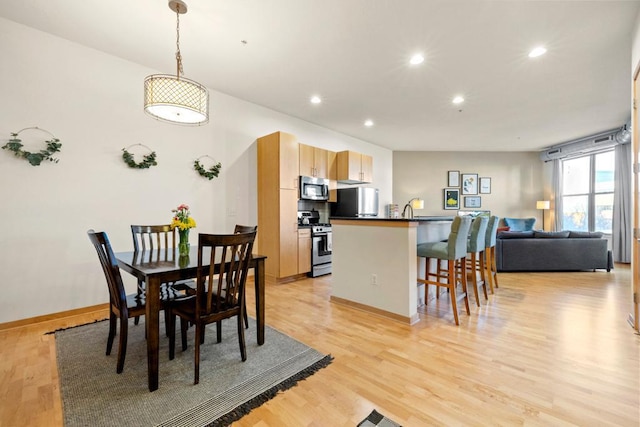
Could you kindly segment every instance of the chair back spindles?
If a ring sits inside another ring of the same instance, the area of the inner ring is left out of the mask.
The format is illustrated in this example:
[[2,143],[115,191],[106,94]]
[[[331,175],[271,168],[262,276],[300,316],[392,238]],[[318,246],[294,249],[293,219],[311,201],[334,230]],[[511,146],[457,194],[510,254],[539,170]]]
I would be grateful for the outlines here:
[[131,225],[131,230],[134,246],[134,251],[151,251],[165,248],[166,249],[176,249],[176,236],[175,229],[171,229],[169,224],[163,225]]
[[116,258],[107,235],[105,232],[96,232],[91,228],[87,233],[90,240],[97,252],[107,283],[109,291],[110,303],[125,314],[127,314],[126,293]]

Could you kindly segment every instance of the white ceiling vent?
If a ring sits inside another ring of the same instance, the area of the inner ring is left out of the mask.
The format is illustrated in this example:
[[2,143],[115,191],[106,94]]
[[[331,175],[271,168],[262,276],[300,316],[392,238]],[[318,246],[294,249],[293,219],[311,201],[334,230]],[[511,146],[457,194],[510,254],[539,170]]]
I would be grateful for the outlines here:
[[602,133],[570,142],[565,143],[550,147],[539,154],[542,161],[548,161],[584,155],[605,149],[619,144],[623,144],[630,141],[630,125],[626,124],[621,128]]

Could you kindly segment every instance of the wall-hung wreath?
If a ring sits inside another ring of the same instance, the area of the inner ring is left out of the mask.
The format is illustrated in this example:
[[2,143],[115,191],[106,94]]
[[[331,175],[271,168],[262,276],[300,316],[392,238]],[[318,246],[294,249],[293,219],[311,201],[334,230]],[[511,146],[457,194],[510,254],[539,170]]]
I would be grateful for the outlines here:
[[[146,169],[157,165],[156,157],[156,153],[146,146],[142,144],[135,144],[121,150],[123,151],[122,157],[124,161],[129,167],[139,169]],[[140,162],[136,162],[133,154],[128,151],[128,149],[135,146],[140,146],[147,149],[149,153],[143,156],[143,160]]]
[[[29,127],[23,129],[16,133],[11,133],[11,139],[1,148],[11,151],[17,157],[26,159],[32,166],[37,166],[46,160],[56,163],[58,163],[59,159],[53,157],[54,153],[59,152],[62,145],[59,139],[49,132],[43,129],[36,127]],[[40,130],[50,135],[52,139],[45,140],[46,148],[35,153],[24,150],[23,149],[22,139],[18,139],[18,135],[22,132],[28,130]]]
[[[215,163],[214,159],[207,155],[205,155],[200,157],[194,161],[194,168],[201,176],[206,178],[210,180],[219,175],[222,166],[220,162]],[[200,159],[205,158],[205,157],[211,159],[215,164],[207,169],[201,164]]]

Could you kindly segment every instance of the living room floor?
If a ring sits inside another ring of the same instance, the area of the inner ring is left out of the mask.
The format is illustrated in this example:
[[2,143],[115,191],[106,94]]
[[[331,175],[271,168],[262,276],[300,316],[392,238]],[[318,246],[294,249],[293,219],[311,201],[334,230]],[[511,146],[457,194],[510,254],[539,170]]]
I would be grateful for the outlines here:
[[[331,276],[267,287],[267,324],[335,358],[332,364],[243,417],[235,426],[354,426],[374,409],[404,426],[457,425],[514,425],[637,426],[640,412],[640,340],[626,320],[631,309],[629,265],[617,265],[613,272],[547,273],[499,273],[500,288],[478,309],[471,297],[471,316],[460,310],[460,326],[455,326],[447,295],[429,303],[418,324],[410,326],[329,302]],[[53,337],[42,333],[106,317],[106,310],[0,331],[0,426],[63,425]],[[249,313],[253,314],[253,295],[248,293]]]

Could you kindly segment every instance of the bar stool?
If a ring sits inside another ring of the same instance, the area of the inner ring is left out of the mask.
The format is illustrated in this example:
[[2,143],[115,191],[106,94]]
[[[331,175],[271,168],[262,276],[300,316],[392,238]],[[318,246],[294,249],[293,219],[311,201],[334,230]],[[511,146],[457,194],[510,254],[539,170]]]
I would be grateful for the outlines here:
[[497,216],[492,216],[489,220],[486,231],[485,250],[483,254],[485,258],[483,264],[486,271],[486,276],[490,286],[490,291],[492,295],[494,292],[494,287],[498,288],[497,270],[496,267],[495,251],[497,231],[500,218]]
[[[449,290],[452,306],[455,324],[459,325],[456,290],[457,284],[457,270],[456,265],[459,265],[463,273],[460,275],[462,286],[462,296],[464,301],[467,314],[470,314],[467,292],[466,276],[464,270],[466,262],[467,246],[467,238],[471,223],[471,219],[467,217],[461,217],[459,216],[454,218],[448,240],[446,242],[424,243],[417,245],[417,256],[425,258],[425,274],[424,279],[417,278],[418,283],[425,284],[425,295],[428,295],[428,286],[433,285],[440,287],[445,287]],[[430,272],[429,267],[429,259],[435,259],[438,265],[434,273]],[[447,261],[447,271],[441,271],[439,267],[441,261]],[[446,282],[441,282],[440,279],[446,279]]]
[[[479,293],[478,288],[482,286],[485,299],[488,299],[486,287],[485,270],[484,265],[482,261],[484,257],[486,234],[487,227],[489,218],[485,216],[476,216],[473,220],[469,237],[467,244],[467,253],[471,256],[467,258],[465,273],[470,275],[477,306],[480,307]],[[477,279],[480,274],[480,280]]]

